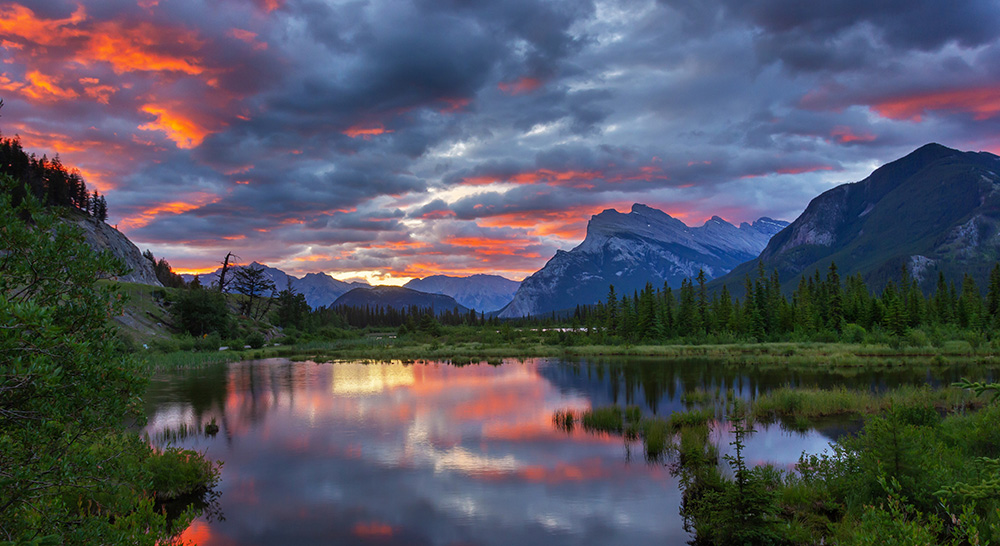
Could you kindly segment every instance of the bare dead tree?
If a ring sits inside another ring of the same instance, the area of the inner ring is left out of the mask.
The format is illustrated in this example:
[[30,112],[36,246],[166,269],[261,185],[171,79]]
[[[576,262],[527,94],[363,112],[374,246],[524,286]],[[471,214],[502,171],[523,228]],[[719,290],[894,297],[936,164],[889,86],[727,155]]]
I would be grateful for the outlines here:
[[227,280],[226,276],[230,269],[238,264],[240,258],[229,251],[222,262],[222,268],[219,275],[218,284],[218,288],[219,292],[225,292],[228,290],[231,280]]

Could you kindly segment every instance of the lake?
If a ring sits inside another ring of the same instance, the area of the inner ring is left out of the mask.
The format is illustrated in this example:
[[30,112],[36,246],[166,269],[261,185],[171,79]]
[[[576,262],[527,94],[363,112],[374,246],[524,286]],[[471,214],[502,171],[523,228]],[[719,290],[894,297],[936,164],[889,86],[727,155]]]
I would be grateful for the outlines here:
[[[176,371],[155,376],[146,395],[147,432],[155,444],[194,448],[223,463],[214,507],[185,530],[182,539],[204,545],[278,545],[305,544],[520,545],[682,543],[689,539],[679,515],[681,493],[668,461],[647,461],[640,443],[628,444],[620,437],[557,429],[552,418],[557,410],[581,410],[609,404],[639,405],[645,413],[664,415],[686,409],[683,394],[691,391],[727,392],[744,399],[780,386],[835,386],[879,390],[902,384],[948,385],[967,370],[901,367],[878,370],[853,370],[844,375],[821,371],[739,368],[703,361],[664,361],[660,359],[612,359],[569,362],[557,359],[504,360],[503,364],[454,366],[446,363],[295,362],[273,358]],[[838,420],[806,431],[788,431],[777,425],[759,425],[747,441],[746,458],[756,464],[768,462],[790,469],[803,451],[817,453],[858,423]],[[711,429],[722,454],[731,453],[729,426],[724,421]],[[214,419],[220,431],[207,436],[201,428]]]

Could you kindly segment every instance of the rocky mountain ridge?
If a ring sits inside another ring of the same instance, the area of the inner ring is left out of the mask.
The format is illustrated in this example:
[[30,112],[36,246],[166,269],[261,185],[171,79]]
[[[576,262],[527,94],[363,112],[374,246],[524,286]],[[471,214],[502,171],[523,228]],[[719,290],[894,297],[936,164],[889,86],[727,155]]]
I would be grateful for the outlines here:
[[755,257],[775,233],[787,226],[787,222],[765,218],[736,227],[716,215],[699,227],[690,227],[660,210],[636,203],[627,214],[610,209],[593,216],[588,224],[586,239],[571,251],[558,251],[543,268],[523,281],[514,298],[498,315],[502,318],[513,318],[546,313],[570,308],[578,304],[592,304],[605,298],[611,284],[622,294],[641,289],[648,283],[678,287],[683,279],[694,278],[701,270],[711,279],[727,273],[739,264]]

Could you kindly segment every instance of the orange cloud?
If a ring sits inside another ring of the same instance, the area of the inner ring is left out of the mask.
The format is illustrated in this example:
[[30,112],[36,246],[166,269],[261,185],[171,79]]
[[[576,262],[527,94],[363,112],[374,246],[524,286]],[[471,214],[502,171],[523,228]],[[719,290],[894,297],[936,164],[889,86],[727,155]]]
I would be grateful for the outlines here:
[[[190,75],[201,75],[205,70],[192,54],[204,45],[194,31],[156,26],[148,22],[142,22],[130,28],[115,20],[97,24],[89,35],[85,48],[78,52],[75,61],[87,66],[95,62],[108,62],[116,73],[143,71],[162,72],[179,72]],[[181,46],[192,53],[186,56],[175,56],[163,52],[163,44]]]
[[9,4],[0,8],[0,33],[12,42],[20,44],[29,43],[45,46],[61,45],[72,39],[82,36],[84,32],[76,27],[86,19],[86,13],[84,8],[81,4],[67,19],[41,19],[36,17],[34,11],[19,4]]
[[440,210],[435,210],[426,212],[419,217],[420,219],[425,220],[429,220],[449,218],[455,217],[457,215],[454,211],[447,209]]
[[[438,262],[410,262],[400,269],[390,268],[385,271],[395,277],[401,277],[422,278],[433,275],[468,276],[479,274],[490,274],[501,275],[509,278],[520,279],[538,269],[525,270],[500,268],[495,264],[487,264],[463,266],[446,266]],[[422,255],[443,254],[439,252],[427,252]]]
[[875,135],[869,133],[859,134],[855,134],[850,127],[842,126],[835,126],[830,135],[837,141],[841,143],[864,142],[870,142],[876,139]]
[[356,536],[365,539],[386,539],[392,537],[394,533],[393,528],[388,524],[380,522],[359,522],[353,526],[352,533]]
[[264,50],[268,49],[268,43],[256,40],[258,34],[251,31],[237,28],[232,28],[227,34],[232,37],[251,45],[254,50]]
[[331,260],[333,259],[332,256],[324,254],[312,254],[308,255],[294,258],[293,261],[298,262],[313,262]]
[[[587,205],[572,207],[562,210],[541,210],[526,212],[507,213],[503,212],[480,218],[475,222],[482,227],[510,227],[526,229],[531,236],[553,236],[570,241],[583,239],[586,232],[586,226],[591,216],[598,213],[607,208],[628,209],[632,204],[623,202],[598,205]],[[673,216],[677,217],[673,211],[667,211]]]
[[538,169],[538,170],[519,173],[508,176],[486,175],[467,177],[463,179],[461,183],[467,185],[484,185],[500,181],[526,185],[530,185],[542,183],[552,186],[561,186],[584,189],[593,189],[595,185],[588,183],[595,179],[603,178],[603,173],[596,171],[576,171],[572,170],[560,171],[548,169]]
[[70,87],[61,87],[55,78],[46,75],[37,70],[31,70],[25,76],[27,81],[23,83],[11,80],[6,73],[0,75],[0,89],[18,93],[30,102],[52,102],[77,98],[79,94]]
[[178,274],[203,275],[213,273],[220,267],[216,265],[215,266],[196,268],[172,267],[173,271]]
[[221,198],[213,194],[201,192],[191,195],[189,201],[177,201],[160,203],[145,209],[137,214],[123,218],[120,224],[124,229],[131,229],[144,227],[154,220],[159,214],[181,214],[201,207],[208,204],[218,202]]
[[541,87],[542,83],[540,79],[529,77],[523,77],[519,79],[511,82],[500,82],[497,87],[503,92],[510,95],[517,95],[531,92]]
[[178,148],[185,149],[194,148],[201,144],[205,137],[213,132],[200,123],[174,110],[168,110],[176,105],[169,106],[152,104],[147,104],[141,107],[142,111],[155,116],[155,120],[139,126],[140,130],[159,131],[166,133],[167,138],[175,142]]
[[440,101],[447,105],[439,110],[442,113],[455,113],[463,110],[471,103],[471,99],[467,98],[445,98]]
[[[204,45],[195,32],[186,29],[165,27],[146,22],[128,25],[119,21],[107,21],[88,25],[86,11],[81,4],[70,17],[63,19],[46,19],[38,17],[33,10],[17,3],[0,8],[0,34],[4,35],[6,41],[23,46],[46,48],[51,47],[73,47],[72,60],[86,67],[98,62],[108,62],[116,73],[143,71],[157,71],[178,72],[190,75],[202,74],[205,70],[193,54]],[[186,55],[174,55],[164,51],[165,44],[188,51]]]
[[381,123],[377,123],[373,124],[361,124],[353,126],[341,133],[353,138],[361,137],[369,141],[372,136],[380,135],[386,133],[392,133],[392,130],[386,130]]
[[947,111],[971,113],[976,121],[980,121],[992,118],[1000,114],[1000,87],[983,87],[979,88],[921,93],[884,100],[871,105],[870,108],[884,118],[921,122],[924,115],[930,111]]
[[606,179],[610,182],[637,181],[669,180],[669,176],[665,174],[662,168],[656,165],[647,165],[640,168],[638,173],[625,175],[620,175],[608,178]]
[[475,254],[488,256],[497,255],[504,255],[526,257],[531,257],[524,254],[524,248],[534,242],[527,239],[506,238],[502,239],[494,239],[482,237],[447,237],[444,242],[449,245],[470,248]]
[[284,2],[281,0],[261,0],[260,5],[268,14],[282,7]]

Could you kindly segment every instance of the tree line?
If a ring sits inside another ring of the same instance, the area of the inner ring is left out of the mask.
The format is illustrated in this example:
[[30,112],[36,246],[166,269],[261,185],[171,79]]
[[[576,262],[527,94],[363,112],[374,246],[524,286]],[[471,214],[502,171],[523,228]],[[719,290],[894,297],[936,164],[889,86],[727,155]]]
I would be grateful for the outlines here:
[[997,325],[1000,315],[1000,263],[993,268],[984,296],[971,276],[965,275],[959,286],[939,275],[935,292],[925,296],[916,282],[904,269],[900,284],[890,280],[879,295],[869,289],[860,274],[841,279],[836,264],[832,262],[824,278],[817,269],[812,275],[803,276],[790,298],[783,295],[777,271],[767,275],[763,265],[759,266],[755,279],[748,274],[744,281],[745,297],[734,298],[725,286],[710,295],[703,271],[693,280],[684,280],[677,291],[666,285],[655,289],[650,282],[640,291],[619,295],[611,284],[607,297],[597,304],[577,306],[573,314],[573,321],[612,337],[633,342],[729,335],[759,341],[800,338],[859,336],[867,331],[878,330],[900,337],[913,328],[943,326],[982,331]]
[[45,154],[40,159],[33,153],[29,155],[23,149],[18,137],[12,138],[0,138],[0,174],[8,175],[21,183],[10,185],[6,190],[11,193],[13,207],[17,207],[29,191],[40,203],[50,207],[66,207],[82,211],[102,221],[106,221],[108,213],[106,198],[96,190],[90,193],[79,170],[67,168],[61,161],[58,154],[50,160]]

